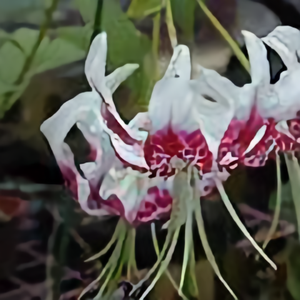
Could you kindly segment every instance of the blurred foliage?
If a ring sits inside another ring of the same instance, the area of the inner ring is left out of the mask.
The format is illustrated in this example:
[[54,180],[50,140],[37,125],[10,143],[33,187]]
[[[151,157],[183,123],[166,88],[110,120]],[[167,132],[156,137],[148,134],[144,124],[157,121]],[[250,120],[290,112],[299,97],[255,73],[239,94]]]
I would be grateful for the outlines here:
[[131,18],[141,19],[151,14],[159,12],[162,8],[163,2],[160,0],[148,0],[144,1],[136,0],[132,0],[131,4],[127,12],[127,15]]
[[175,25],[180,28],[183,38],[188,41],[193,41],[194,35],[195,10],[197,4],[195,0],[171,0],[172,12],[174,20]]
[[40,24],[42,22],[44,15],[44,11],[47,7],[49,0],[21,0],[23,1],[15,0],[0,0],[0,22],[6,22],[4,21],[15,22],[28,22],[36,24]]
[[[119,0],[103,0],[101,10],[97,10],[98,0],[76,0],[70,1],[71,8],[79,11],[84,22],[85,26],[67,26],[51,28],[53,19],[59,11],[58,6],[66,1],[48,0],[38,1],[34,0],[10,1],[0,0],[1,21],[12,21],[16,20],[39,25],[40,29],[21,28],[9,33],[0,29],[0,117],[2,117],[21,96],[27,87],[32,77],[36,74],[84,59],[87,53],[91,38],[96,29],[96,20],[100,20],[99,29],[108,33],[108,50],[107,67],[109,72],[127,63],[138,63],[140,67],[124,84],[131,90],[129,104],[136,103],[142,107],[148,103],[154,83],[160,77],[157,58],[159,47],[159,31],[153,34],[153,39],[136,29],[135,22],[147,18],[152,18],[153,26],[157,27],[155,22],[162,23],[160,16],[161,10],[170,7],[171,15],[167,12],[166,22],[170,31],[175,31],[172,20],[186,41],[193,40],[194,12],[196,1],[192,0],[142,0],[132,0],[127,12],[122,11]],[[33,18],[31,13],[36,13],[39,17]],[[176,43],[176,34],[171,43]]]

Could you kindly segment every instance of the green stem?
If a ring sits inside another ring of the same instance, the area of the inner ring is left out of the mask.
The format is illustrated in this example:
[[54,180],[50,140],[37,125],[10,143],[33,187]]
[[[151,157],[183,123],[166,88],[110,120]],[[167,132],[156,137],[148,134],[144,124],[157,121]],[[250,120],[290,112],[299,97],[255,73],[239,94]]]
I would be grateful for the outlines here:
[[217,19],[210,11],[202,0],[197,0],[198,3],[201,8],[205,14],[210,20],[223,37],[228,43],[244,68],[245,68],[248,73],[250,73],[250,65],[248,60],[240,49],[238,45],[229,34],[226,30]]
[[265,249],[272,237],[272,236],[275,232],[278,225],[280,213],[281,203],[282,185],[281,178],[280,161],[280,157],[277,153],[276,160],[277,182],[277,190],[276,203],[274,215],[271,226],[266,239],[262,247],[264,249]]
[[[38,37],[34,45],[33,46],[32,50],[28,57],[26,59],[20,74],[17,79],[15,83],[16,86],[21,84],[22,83],[32,64],[37,51],[42,41],[45,36],[52,19],[52,15],[54,11],[55,11],[58,4],[59,0],[53,0],[49,8],[46,9],[45,14],[45,19],[42,25],[41,26]],[[5,99],[3,105],[9,104],[14,97],[14,92],[10,92],[5,95]]]
[[95,14],[94,24],[93,29],[93,33],[91,39],[91,44],[94,39],[101,31],[101,22],[102,14],[103,0],[98,0],[97,2],[97,6]]
[[184,252],[183,263],[182,267],[181,278],[179,288],[179,292],[180,296],[183,293],[182,290],[184,284],[185,276],[186,278],[186,273],[188,266],[190,250],[192,242],[192,223],[193,211],[191,208],[191,203],[187,203],[187,217],[185,227],[185,239]]
[[[151,231],[154,248],[157,256],[158,258],[160,254],[160,252],[156,235],[155,227],[155,223],[151,223]],[[176,291],[180,290],[176,282],[172,276],[168,269],[166,269],[165,272],[168,278]],[[188,300],[185,295],[181,295],[181,296],[184,300]]]
[[287,167],[289,175],[291,186],[292,195],[295,208],[296,215],[298,226],[298,234],[300,240],[300,169],[298,161],[296,157],[292,153],[290,157],[288,154],[284,154]]
[[46,10],[45,14],[46,16],[45,20],[40,29],[39,35],[36,42],[35,43],[30,54],[27,58],[25,62],[22,70],[15,84],[19,84],[23,81],[24,77],[30,68],[33,61],[36,53],[42,41],[45,36],[52,19],[52,15],[56,9],[57,6],[59,2],[59,0],[53,0],[50,7]]
[[116,241],[123,226],[125,226],[123,221],[120,219],[116,227],[113,235],[111,239],[107,245],[106,244],[105,248],[98,253],[89,258],[90,259],[85,260],[85,262],[90,262],[88,261],[94,260],[104,255],[112,246]]
[[159,54],[160,34],[160,25],[161,13],[160,11],[154,16],[153,21],[153,34],[152,49],[154,64],[155,64],[154,75],[153,77],[154,81],[158,80],[160,75],[159,72]]
[[180,230],[181,225],[180,227],[176,228],[175,232],[172,238],[171,244],[165,259],[166,260],[162,261],[161,265],[155,277],[144,293],[142,295],[140,298],[140,300],[144,300],[145,298],[153,288],[163,273],[167,268],[170,262],[176,246],[178,241],[178,238]]
[[153,267],[150,269],[143,279],[138,282],[133,288],[129,296],[133,295],[135,291],[139,289],[150,277],[155,271],[161,262],[164,257],[168,247],[171,241],[173,233],[173,230],[168,230],[167,236],[162,250],[159,255],[157,260]]
[[202,214],[200,199],[196,198],[197,202],[196,204],[196,208],[195,212],[196,220],[197,225],[199,234],[203,247],[204,251],[206,255],[207,259],[211,265],[216,275],[226,288],[233,297],[235,300],[239,299],[237,297],[222,276],[217,264],[213,253],[209,245],[206,234]]
[[216,178],[215,180],[216,186],[221,196],[223,202],[225,206],[230,214],[232,218],[243,233],[253,246],[264,259],[272,266],[274,270],[277,270],[277,266],[275,264],[263,251],[249,233],[244,225],[239,218],[232,205],[228,197],[220,180]]
[[172,11],[171,2],[170,0],[166,0],[166,22],[170,39],[172,47],[174,48],[177,44],[177,39],[176,30],[174,25]]

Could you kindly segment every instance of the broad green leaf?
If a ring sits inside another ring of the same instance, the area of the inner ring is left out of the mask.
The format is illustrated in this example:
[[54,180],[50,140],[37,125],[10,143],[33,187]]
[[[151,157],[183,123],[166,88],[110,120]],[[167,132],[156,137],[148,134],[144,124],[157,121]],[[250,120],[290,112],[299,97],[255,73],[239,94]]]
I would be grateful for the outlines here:
[[31,24],[39,24],[43,21],[45,12],[46,5],[46,1],[50,0],[9,0],[10,1],[4,0],[0,0],[0,22],[5,22],[5,21],[22,23],[23,22],[27,22]]
[[[294,209],[294,207],[292,195],[290,182],[287,183],[282,185],[282,205],[286,208],[290,208]],[[274,210],[275,210],[276,204],[276,196],[277,192],[275,189],[270,196],[269,205],[269,209]]]
[[162,6],[162,1],[160,0],[132,0],[131,4],[127,12],[127,14],[130,18],[141,19],[149,15],[157,12],[161,10]]
[[292,198],[294,203],[295,213],[297,218],[298,228],[297,226],[298,231],[298,235],[300,239],[300,186],[299,184],[300,180],[300,168],[299,163],[296,157],[292,153],[291,156],[285,153],[285,159],[288,171],[291,187]]
[[16,90],[18,88],[15,85],[7,83],[1,80],[0,81],[0,95],[10,92],[12,92]]
[[139,32],[121,9],[119,1],[115,0],[103,0],[102,17],[102,29],[107,32],[108,40],[108,59],[113,69],[127,63],[142,63],[145,55],[151,47],[151,43],[147,37]]
[[[12,42],[8,41],[4,43],[0,49],[0,79],[3,83],[14,84],[22,70],[23,66],[25,62],[25,56],[23,52],[15,45]],[[2,91],[0,91],[1,95]]]
[[91,23],[87,23],[84,27],[74,26],[62,27],[57,29],[56,31],[58,35],[58,37],[76,46],[80,49],[87,51],[89,47],[90,41],[93,31],[93,27]]
[[[129,101],[130,105],[138,102],[145,104],[150,100],[149,85],[152,81],[152,74],[146,74],[146,67],[144,63],[146,59],[151,53],[151,42],[148,37],[138,31],[125,13],[121,9],[120,4],[118,0],[103,0],[102,15],[101,25],[103,30],[107,32],[108,42],[108,57],[107,62],[108,72],[127,63],[137,63],[141,66],[125,83],[132,91],[130,100]],[[123,113],[125,114],[126,107],[122,106]]]
[[2,83],[0,85],[0,92],[1,90],[0,97],[0,118],[2,118],[5,112],[11,108],[11,107],[20,96],[22,95],[29,83],[29,80],[27,79],[17,86],[9,84],[5,85],[5,86],[2,91],[1,89]]
[[[97,5],[98,0],[75,0],[74,2],[74,6],[79,10],[85,23],[94,22]],[[111,15],[110,17],[112,17]]]
[[86,50],[80,49],[75,45],[61,38],[57,38],[52,41],[47,37],[43,39],[43,40],[34,58],[34,60],[30,69],[30,75],[38,73],[61,66],[75,61],[83,59],[86,55]]
[[195,8],[197,4],[195,0],[170,0],[171,2],[172,11],[174,23],[181,29],[183,36],[184,39],[189,41],[193,41],[194,35],[194,24],[195,18],[194,16]]
[[37,30],[30,29],[26,28],[21,28],[14,32],[10,37],[13,40],[18,43],[24,52],[26,56],[29,56],[37,40],[39,35],[39,31]]
[[287,287],[294,300],[300,300],[300,290],[299,286],[300,278],[300,258],[299,253],[300,247],[298,243],[297,244],[295,243],[288,258],[287,269],[288,274],[287,279]]

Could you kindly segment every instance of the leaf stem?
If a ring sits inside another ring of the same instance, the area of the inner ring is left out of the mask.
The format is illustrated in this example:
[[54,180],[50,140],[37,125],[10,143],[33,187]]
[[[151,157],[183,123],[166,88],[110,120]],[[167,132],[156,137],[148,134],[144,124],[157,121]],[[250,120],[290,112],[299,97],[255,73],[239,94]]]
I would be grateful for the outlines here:
[[248,73],[250,73],[250,65],[248,60],[240,49],[238,45],[233,39],[227,31],[210,11],[205,4],[203,0],[197,0],[198,3],[201,8],[205,14],[210,20],[223,37],[228,43],[244,68],[245,68]]

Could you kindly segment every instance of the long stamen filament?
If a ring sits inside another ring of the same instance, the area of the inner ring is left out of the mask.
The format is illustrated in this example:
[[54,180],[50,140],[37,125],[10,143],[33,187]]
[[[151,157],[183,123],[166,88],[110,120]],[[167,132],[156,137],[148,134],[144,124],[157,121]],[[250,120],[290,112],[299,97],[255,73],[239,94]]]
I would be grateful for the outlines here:
[[202,211],[201,209],[200,196],[198,200],[198,198],[194,199],[196,200],[196,208],[195,212],[196,220],[197,225],[199,234],[207,259],[211,265],[215,273],[219,279],[224,285],[229,292],[233,297],[235,300],[239,299],[237,297],[230,287],[224,279],[221,273],[215,260],[215,258],[211,249],[208,242],[205,230],[204,223],[202,216]]
[[266,239],[262,247],[264,249],[265,249],[272,237],[272,236],[275,232],[278,225],[280,213],[281,204],[282,196],[281,198],[282,190],[281,174],[280,165],[280,158],[278,154],[276,156],[276,161],[277,181],[277,188],[276,203],[274,215],[271,226]]
[[228,211],[235,222],[240,229],[253,246],[266,261],[276,270],[277,270],[277,266],[275,264],[264,252],[258,245],[249,233],[244,225],[240,220],[231,203],[228,197],[220,180],[216,178],[215,177],[215,182],[218,190],[221,196],[223,202]]
[[172,235],[173,231],[169,230],[162,250],[155,264],[154,265],[148,272],[143,279],[139,281],[136,285],[133,286],[133,288],[130,293],[129,296],[132,296],[136,290],[138,290],[150,277],[155,271],[161,262],[170,243],[172,239]]
[[176,246],[177,244],[179,234],[180,230],[180,227],[176,228],[175,232],[172,238],[171,244],[165,259],[166,260],[162,261],[161,265],[157,273],[157,274],[151,283],[143,294],[140,298],[140,300],[143,300],[153,288],[156,283],[159,279],[168,266],[170,262]]
[[[155,223],[151,223],[151,231],[154,248],[156,253],[157,257],[159,257],[160,252],[156,235],[155,227]],[[166,269],[165,272],[168,278],[176,291],[180,290],[176,282],[172,276],[168,269]],[[181,295],[181,296],[184,300],[188,300],[188,299],[185,295]]]
[[287,153],[286,155],[285,153],[285,159],[288,171],[291,186],[292,196],[295,208],[296,215],[298,226],[298,234],[300,240],[300,186],[299,181],[300,183],[300,169],[298,161],[294,154],[290,154],[293,156],[289,157]]

